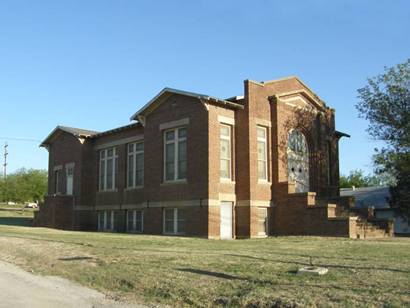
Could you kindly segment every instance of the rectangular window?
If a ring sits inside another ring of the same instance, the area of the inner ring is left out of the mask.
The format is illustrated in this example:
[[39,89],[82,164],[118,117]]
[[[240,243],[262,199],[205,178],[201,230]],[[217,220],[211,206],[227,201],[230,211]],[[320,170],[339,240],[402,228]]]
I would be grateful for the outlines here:
[[114,231],[114,211],[99,211],[98,214],[98,230],[101,231]]
[[59,194],[60,192],[59,188],[60,184],[60,170],[55,170],[54,173],[54,192],[55,194]]
[[74,165],[70,164],[69,166],[66,166],[66,194],[68,195],[72,195],[73,193],[73,187],[74,169]]
[[141,210],[128,210],[127,213],[127,231],[129,232],[133,232],[142,233],[143,231],[143,211]]
[[114,190],[116,186],[116,175],[118,160],[118,155],[117,150],[114,146],[113,148],[105,149],[100,151],[100,163],[99,170],[100,168],[99,191],[105,191]]
[[127,176],[127,188],[139,187],[143,185],[144,177],[144,142],[134,143],[128,144],[128,153]]
[[223,179],[232,179],[232,174],[231,170],[232,165],[231,152],[231,126],[222,124],[220,126],[220,177]]
[[258,208],[258,235],[267,235],[268,231],[268,221],[267,208]]
[[258,126],[257,129],[257,140],[258,162],[258,179],[261,180],[266,180],[268,179],[267,172],[267,128]]
[[327,181],[328,185],[332,185],[331,168],[332,163],[331,158],[332,160],[331,151],[331,143],[329,142],[328,141],[326,145],[327,159]]
[[164,209],[164,233],[167,234],[184,234],[185,232],[185,219],[184,210],[175,208],[171,208],[169,209]]
[[181,180],[186,179],[187,171],[187,132],[185,127],[173,129],[164,131],[164,181],[170,181]]

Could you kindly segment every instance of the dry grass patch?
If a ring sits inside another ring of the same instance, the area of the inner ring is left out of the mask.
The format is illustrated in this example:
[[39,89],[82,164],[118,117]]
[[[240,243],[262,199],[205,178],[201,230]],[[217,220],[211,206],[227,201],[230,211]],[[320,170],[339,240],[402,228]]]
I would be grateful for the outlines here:
[[[337,238],[301,237],[282,237],[253,240],[221,241],[187,238],[101,233],[70,232],[47,229],[0,226],[0,259],[12,262],[36,273],[61,276],[102,291],[111,296],[133,302],[194,306],[273,306],[279,307],[306,306],[410,306],[410,239],[401,238],[384,240],[353,240]],[[311,257],[314,264],[329,267],[329,273],[323,277],[296,276],[295,272],[298,268],[309,264]]]

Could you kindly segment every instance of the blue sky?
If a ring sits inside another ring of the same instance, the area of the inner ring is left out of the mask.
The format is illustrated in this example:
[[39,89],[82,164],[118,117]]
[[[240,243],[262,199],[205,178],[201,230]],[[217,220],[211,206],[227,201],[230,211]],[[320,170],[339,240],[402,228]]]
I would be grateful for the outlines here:
[[129,123],[129,117],[159,91],[166,86],[223,97],[243,94],[243,79],[268,80],[296,74],[306,83],[329,105],[336,109],[337,129],[352,135],[351,139],[342,139],[340,147],[340,166],[342,174],[359,167],[370,173],[373,149],[379,145],[366,134],[367,122],[358,118],[354,105],[357,101],[357,89],[365,85],[367,78],[383,72],[383,66],[391,66],[410,58],[410,1],[346,1],[209,1],[152,1],[120,0],[42,1],[0,0],[0,141],[2,145],[8,136],[9,152],[9,172],[21,168],[47,168],[48,151],[39,148],[36,142],[11,140],[9,137],[42,140],[57,124],[99,130],[104,130]]

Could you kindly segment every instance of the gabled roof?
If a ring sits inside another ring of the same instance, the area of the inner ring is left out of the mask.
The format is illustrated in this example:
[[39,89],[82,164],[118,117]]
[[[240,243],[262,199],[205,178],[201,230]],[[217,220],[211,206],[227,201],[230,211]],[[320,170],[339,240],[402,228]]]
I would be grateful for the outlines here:
[[232,108],[243,109],[243,105],[239,104],[226,100],[218,98],[203,94],[185,91],[166,87],[161,91],[152,99],[139,110],[131,116],[131,120],[138,120],[138,116],[144,116],[148,114],[156,108],[167,98],[174,94],[182,95],[184,96],[196,98],[200,100],[205,100],[210,101],[227,106]]
[[301,94],[312,102],[314,102],[318,107],[323,108],[328,108],[323,100],[309,87],[298,77],[296,76],[288,76],[290,77],[286,77],[278,79],[258,82],[259,81],[248,80],[251,82],[258,85],[263,86],[270,84],[285,82],[289,80],[294,80],[298,82],[303,88],[304,89],[299,89],[287,92],[279,93],[275,95],[278,97],[283,97],[296,94]]
[[57,126],[44,140],[40,145],[40,147],[44,147],[48,145],[50,140],[54,135],[56,132],[61,131],[68,133],[76,137],[83,138],[88,138],[93,136],[99,133],[100,132],[95,131],[77,128],[71,127],[61,126]]

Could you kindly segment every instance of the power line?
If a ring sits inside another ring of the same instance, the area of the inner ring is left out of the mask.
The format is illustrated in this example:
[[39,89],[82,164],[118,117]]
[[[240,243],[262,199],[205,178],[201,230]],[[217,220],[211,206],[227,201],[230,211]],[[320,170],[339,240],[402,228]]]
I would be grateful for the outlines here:
[[27,142],[34,142],[38,143],[42,141],[40,140],[27,138],[23,138],[9,137],[0,136],[0,140],[18,141]]

